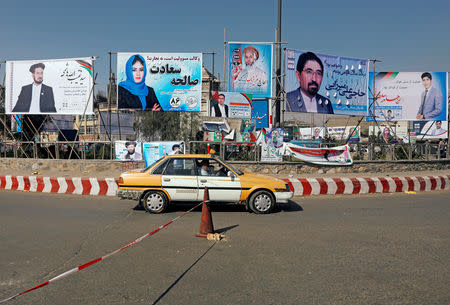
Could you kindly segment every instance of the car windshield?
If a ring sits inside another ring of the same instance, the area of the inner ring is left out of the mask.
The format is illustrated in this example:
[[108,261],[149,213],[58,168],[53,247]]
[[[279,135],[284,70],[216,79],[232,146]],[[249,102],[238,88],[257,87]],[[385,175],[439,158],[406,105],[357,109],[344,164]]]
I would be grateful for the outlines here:
[[165,157],[163,157],[155,161],[147,167],[142,170],[141,171],[141,172],[145,172],[147,171],[157,163]]
[[232,170],[239,175],[243,175],[244,173],[238,169],[235,168],[229,164],[224,162],[223,160],[217,157],[215,159],[222,163]]

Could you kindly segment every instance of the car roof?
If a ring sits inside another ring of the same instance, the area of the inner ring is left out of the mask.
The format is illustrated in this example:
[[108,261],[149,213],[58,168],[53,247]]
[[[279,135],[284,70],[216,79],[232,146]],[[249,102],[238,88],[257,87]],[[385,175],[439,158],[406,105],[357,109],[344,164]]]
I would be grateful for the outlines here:
[[168,155],[165,157],[170,158],[213,158],[214,156],[210,154],[175,154],[173,155]]

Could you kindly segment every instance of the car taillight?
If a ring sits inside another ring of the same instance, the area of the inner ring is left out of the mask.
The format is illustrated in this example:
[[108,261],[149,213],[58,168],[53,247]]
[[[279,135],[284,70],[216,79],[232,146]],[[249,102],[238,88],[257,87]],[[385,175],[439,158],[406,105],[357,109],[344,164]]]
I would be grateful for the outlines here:
[[118,182],[119,184],[123,184],[124,182],[123,178],[121,177],[119,177]]

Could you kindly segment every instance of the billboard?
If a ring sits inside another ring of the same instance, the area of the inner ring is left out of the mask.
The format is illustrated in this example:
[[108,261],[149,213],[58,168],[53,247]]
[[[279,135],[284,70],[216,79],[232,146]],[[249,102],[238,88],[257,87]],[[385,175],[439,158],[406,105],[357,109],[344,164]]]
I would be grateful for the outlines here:
[[125,161],[139,161],[143,160],[142,155],[142,149],[141,142],[135,141],[115,141],[115,158],[116,160]]
[[261,146],[261,161],[268,161],[281,162],[283,158],[283,140],[284,128],[263,128],[258,138],[258,142]]
[[272,97],[272,44],[264,43],[238,43],[230,42],[228,45],[228,64],[229,68],[228,73],[228,92],[242,92],[253,95],[253,97]]
[[92,100],[93,94],[93,60],[90,58],[80,58],[76,59],[37,60],[17,61],[7,61],[5,70],[6,76],[6,89],[5,114],[68,114],[72,115],[79,114],[93,114],[93,105]]
[[212,91],[212,99],[210,102],[210,116],[218,117],[241,118],[251,118],[252,102],[252,95],[248,95],[243,93],[231,92],[226,92]]
[[158,160],[166,155],[179,154],[184,154],[184,146],[185,146],[183,141],[176,141],[174,142],[147,142],[143,144],[145,167],[149,166],[154,162]]
[[349,142],[359,142],[360,140],[360,127],[358,126],[339,126],[335,127],[327,127],[327,131],[328,137],[329,137],[335,140],[349,140]]
[[199,112],[201,109],[201,93],[202,79],[201,75],[202,59],[202,53],[117,53],[118,104],[118,109],[131,109],[151,111],[190,111]]
[[362,59],[323,54],[291,49],[286,49],[286,56],[285,87],[286,93],[285,116],[285,120],[295,119],[295,113],[301,112],[314,113],[366,116],[368,103],[368,60]]
[[[376,120],[391,121],[436,120],[447,120],[447,72],[377,72],[375,75],[375,94],[377,98],[376,102],[369,111],[369,116],[366,121],[372,121],[374,116]],[[373,87],[373,73],[371,72],[369,78],[369,88]]]
[[448,121],[442,121],[413,121],[413,132],[415,132],[417,140],[424,139],[448,139]]

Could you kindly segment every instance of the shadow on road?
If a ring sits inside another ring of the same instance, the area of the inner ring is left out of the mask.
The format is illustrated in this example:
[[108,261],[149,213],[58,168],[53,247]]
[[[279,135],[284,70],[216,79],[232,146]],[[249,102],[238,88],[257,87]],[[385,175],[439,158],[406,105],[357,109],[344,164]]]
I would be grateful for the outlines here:
[[303,211],[303,208],[297,203],[291,200],[289,200],[288,203],[282,204],[277,204],[273,210],[272,212],[274,213],[283,212],[294,212]]
[[201,256],[178,277],[159,297],[152,303],[154,305],[158,303],[177,283],[197,264],[217,243],[218,242],[214,242]]

